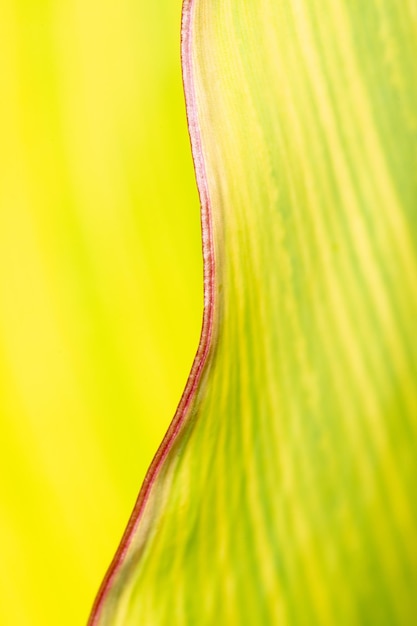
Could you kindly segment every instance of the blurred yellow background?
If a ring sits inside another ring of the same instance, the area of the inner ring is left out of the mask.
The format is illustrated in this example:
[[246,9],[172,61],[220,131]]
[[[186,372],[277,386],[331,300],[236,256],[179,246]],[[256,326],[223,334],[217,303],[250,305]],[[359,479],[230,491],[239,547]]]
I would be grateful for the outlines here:
[[181,0],[160,0],[156,3],[143,0],[2,0],[0,7],[0,466],[0,625],[84,625],[95,594],[124,529],[145,472],[180,398],[198,341],[202,308],[202,272],[198,202],[185,120],[179,54]]

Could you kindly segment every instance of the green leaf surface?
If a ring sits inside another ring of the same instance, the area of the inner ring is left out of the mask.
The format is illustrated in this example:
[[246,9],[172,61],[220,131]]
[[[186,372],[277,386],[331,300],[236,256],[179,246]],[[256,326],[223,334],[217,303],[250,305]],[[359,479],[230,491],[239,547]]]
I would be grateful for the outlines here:
[[98,597],[90,623],[102,626],[223,625],[413,625],[417,611],[417,437],[417,80],[417,1],[397,0],[185,0],[183,15],[183,66],[190,132],[202,207],[206,309],[199,351],[177,414],[147,476],[128,529]]

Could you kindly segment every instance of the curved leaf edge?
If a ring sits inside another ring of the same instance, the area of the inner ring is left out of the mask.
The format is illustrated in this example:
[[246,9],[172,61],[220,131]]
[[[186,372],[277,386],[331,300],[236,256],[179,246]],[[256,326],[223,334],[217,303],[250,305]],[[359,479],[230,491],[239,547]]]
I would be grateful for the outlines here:
[[132,512],[120,543],[101,584],[93,604],[87,626],[98,626],[105,600],[122,565],[142,518],[153,486],[170,452],[178,438],[187,419],[189,408],[196,394],[213,341],[213,336],[215,301],[215,265],[211,207],[197,111],[193,70],[192,53],[193,19],[196,0],[183,0],[181,24],[181,59],[183,87],[185,98],[187,122],[196,179],[200,203],[200,212],[202,240],[204,285],[203,289],[204,301],[202,328],[197,350],[186,385],[174,416],[145,476]]

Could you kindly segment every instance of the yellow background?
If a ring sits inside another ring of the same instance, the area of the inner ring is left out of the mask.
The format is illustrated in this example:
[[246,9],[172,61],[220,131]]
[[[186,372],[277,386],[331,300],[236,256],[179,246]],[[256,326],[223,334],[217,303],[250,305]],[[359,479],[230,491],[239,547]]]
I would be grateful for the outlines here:
[[84,625],[99,583],[116,548],[146,470],[179,400],[197,345],[201,321],[202,293],[199,212],[185,119],[179,60],[180,0],[58,0],[0,0],[0,566],[0,625]]

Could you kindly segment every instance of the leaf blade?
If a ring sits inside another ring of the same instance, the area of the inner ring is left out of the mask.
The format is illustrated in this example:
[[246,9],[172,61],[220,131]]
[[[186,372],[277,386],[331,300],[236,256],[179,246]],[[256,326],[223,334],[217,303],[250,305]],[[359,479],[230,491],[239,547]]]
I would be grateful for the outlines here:
[[[416,557],[406,547],[416,533],[417,511],[413,488],[417,470],[415,460],[417,390],[415,382],[417,347],[412,340],[417,311],[415,206],[417,186],[415,168],[404,174],[405,163],[417,164],[416,24],[413,3],[401,6],[389,0],[368,3],[366,12],[359,3],[298,1],[278,5],[271,0],[241,5],[198,0],[184,3],[187,37],[186,77],[191,66],[195,83],[187,101],[192,103],[191,136],[198,123],[201,140],[194,149],[200,193],[207,183],[212,210],[213,250],[216,269],[212,307],[214,333],[190,404],[153,490],[135,567],[121,581],[115,596],[122,598],[103,619],[102,624],[169,623],[174,615],[176,624],[333,623],[408,623],[415,611]],[[377,22],[376,36],[366,39],[370,24]],[[402,51],[392,58],[390,46]]]

